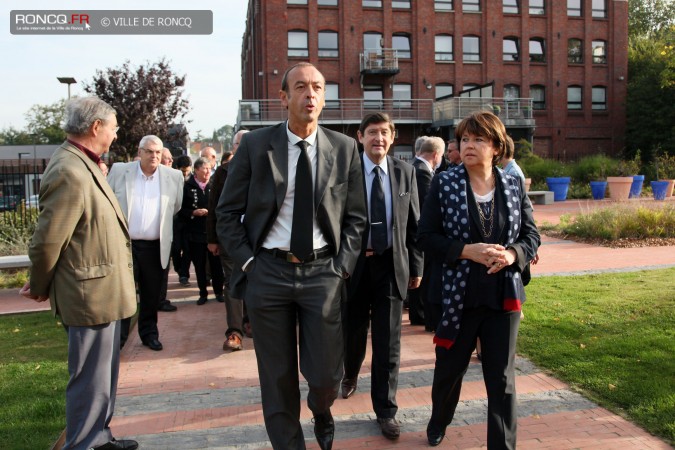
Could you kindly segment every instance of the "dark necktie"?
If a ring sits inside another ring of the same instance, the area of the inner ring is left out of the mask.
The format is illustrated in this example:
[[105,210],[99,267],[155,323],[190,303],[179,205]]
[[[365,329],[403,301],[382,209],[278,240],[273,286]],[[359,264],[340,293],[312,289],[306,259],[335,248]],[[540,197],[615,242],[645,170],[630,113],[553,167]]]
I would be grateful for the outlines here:
[[295,196],[294,200],[290,250],[298,259],[304,260],[313,252],[313,219],[314,215],[313,202],[313,189],[311,163],[307,153],[308,142],[301,141],[296,144],[300,147],[301,151],[297,163],[295,183]]
[[370,222],[371,244],[373,249],[377,254],[381,254],[388,248],[386,208],[383,185],[381,174],[381,167],[375,166],[374,171],[374,175],[371,188],[370,215],[371,223]]

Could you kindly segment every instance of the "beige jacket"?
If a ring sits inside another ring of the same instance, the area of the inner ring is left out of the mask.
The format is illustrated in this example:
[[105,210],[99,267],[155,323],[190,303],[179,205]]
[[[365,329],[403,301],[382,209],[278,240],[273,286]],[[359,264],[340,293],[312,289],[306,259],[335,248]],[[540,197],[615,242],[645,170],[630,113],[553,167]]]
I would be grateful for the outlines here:
[[43,176],[40,191],[40,213],[35,232],[29,245],[29,255],[32,265],[30,277],[31,293],[35,295],[49,295],[53,313],[59,315],[64,324],[72,326],[90,326],[107,323],[132,316],[136,310],[136,300],[133,273],[131,246],[125,217],[114,194],[100,170],[88,157],[66,141],[53,155]]

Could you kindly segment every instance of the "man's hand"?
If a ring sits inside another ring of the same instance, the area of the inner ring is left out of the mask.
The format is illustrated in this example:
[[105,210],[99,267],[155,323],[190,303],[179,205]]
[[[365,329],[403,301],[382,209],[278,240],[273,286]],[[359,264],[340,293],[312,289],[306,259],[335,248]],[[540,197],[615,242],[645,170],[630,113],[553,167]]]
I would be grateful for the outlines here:
[[421,283],[422,277],[411,277],[409,280],[408,289],[418,289]]
[[218,244],[210,243],[206,245],[208,249],[214,256],[218,256],[220,253],[220,249]]
[[19,293],[21,295],[29,299],[33,300],[37,302],[43,302],[47,300],[48,300],[49,296],[36,296],[32,294],[31,295],[30,286],[30,282],[26,282],[26,283],[21,289]]
[[204,216],[208,215],[208,209],[204,208],[198,208],[193,211],[192,215],[195,216],[199,217],[200,216]]

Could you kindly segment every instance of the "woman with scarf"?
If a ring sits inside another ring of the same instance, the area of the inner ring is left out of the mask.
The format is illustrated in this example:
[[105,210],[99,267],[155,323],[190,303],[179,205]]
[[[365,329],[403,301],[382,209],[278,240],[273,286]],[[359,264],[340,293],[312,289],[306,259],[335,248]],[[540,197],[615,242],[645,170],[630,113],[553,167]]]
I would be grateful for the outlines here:
[[432,415],[427,428],[428,443],[432,446],[440,444],[453,417],[459,400],[462,382],[478,337],[482,344],[482,366],[488,401],[487,445],[489,449],[515,449],[517,420],[514,363],[521,307],[525,297],[521,274],[536,252],[541,241],[532,214],[532,207],[520,178],[505,174],[497,165],[504,154],[507,136],[504,125],[493,113],[480,111],[472,114],[458,125],[455,136],[459,143],[462,164],[435,176],[424,204],[418,228],[418,244],[421,250],[444,262],[441,280],[443,315],[435,333],[436,359],[432,393]]

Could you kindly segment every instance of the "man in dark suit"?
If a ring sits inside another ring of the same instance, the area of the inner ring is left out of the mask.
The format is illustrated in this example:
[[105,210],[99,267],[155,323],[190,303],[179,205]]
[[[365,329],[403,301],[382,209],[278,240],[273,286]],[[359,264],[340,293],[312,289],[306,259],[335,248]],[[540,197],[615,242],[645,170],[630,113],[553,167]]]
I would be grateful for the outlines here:
[[[441,137],[427,137],[420,146],[415,159],[412,164],[416,169],[416,177],[418,189],[420,209],[421,211],[434,174],[434,169],[438,170],[443,159],[443,154],[445,147],[445,143]],[[430,272],[433,267],[432,262],[429,257],[424,255],[424,275],[419,289],[410,292],[410,308],[409,315],[411,325],[425,325],[425,331],[434,331],[436,322],[433,317],[440,316],[440,305],[438,305],[438,315],[432,309],[433,305],[428,301],[429,293],[429,284],[432,278]]]
[[263,413],[268,434],[274,449],[305,449],[305,443],[299,419],[300,411],[297,341],[299,335],[300,369],[309,386],[307,403],[314,416],[314,431],[321,449],[331,449],[333,440],[334,424],[330,408],[336,398],[343,372],[343,341],[341,321],[341,296],[344,280],[350,276],[359,253],[366,217],[361,166],[355,140],[317,125],[325,100],[325,78],[315,67],[308,63],[299,63],[287,70],[282,79],[280,94],[282,105],[288,109],[288,122],[246,133],[230,165],[229,172],[217,209],[217,232],[221,243],[234,262],[235,270],[231,283],[232,297],[245,299],[255,336],[255,348],[261,386]]
[[[429,189],[434,172],[441,162],[443,155],[445,144],[442,138],[425,136],[419,138],[416,142],[416,148],[418,143],[420,144],[412,164],[415,170],[420,210]],[[426,273],[419,289],[411,290],[408,295],[409,303],[409,319],[411,325],[424,325],[428,328],[427,318],[428,314],[427,308],[423,296],[424,286],[427,280]]]
[[355,271],[348,284],[349,295],[344,317],[345,343],[345,377],[342,383],[342,394],[344,398],[350,397],[356,389],[358,374],[365,356],[369,323],[372,323],[372,351],[371,396],[378,423],[384,436],[396,440],[400,434],[400,426],[395,417],[397,411],[396,396],[399,366],[402,305],[407,289],[419,288],[423,265],[422,254],[414,247],[420,210],[414,169],[410,164],[386,155],[394,139],[394,125],[385,113],[368,114],[362,121],[358,133],[358,138],[365,148],[362,156],[363,170],[362,188],[366,192],[369,212],[369,222]]
[[133,315],[136,309],[130,236],[125,217],[99,166],[101,156],[109,150],[118,130],[115,109],[95,96],[70,100],[66,106],[64,130],[68,139],[53,154],[41,180],[39,201],[40,213],[28,250],[31,262],[30,281],[21,289],[21,295],[39,302],[50,300],[53,313],[58,314],[68,333],[68,370],[70,378],[66,388],[66,436],[63,449],[133,450],[139,447],[135,440],[115,440],[109,426],[115,406],[120,357],[120,321]]

